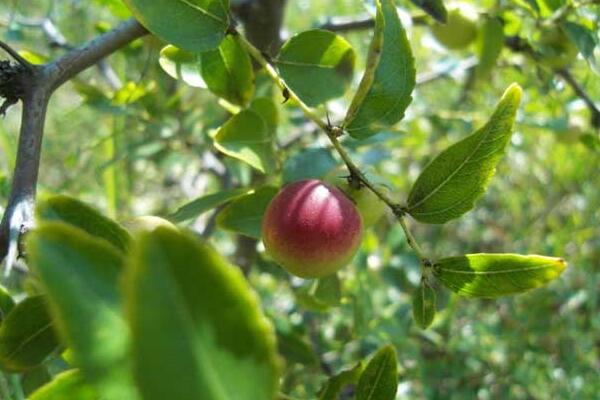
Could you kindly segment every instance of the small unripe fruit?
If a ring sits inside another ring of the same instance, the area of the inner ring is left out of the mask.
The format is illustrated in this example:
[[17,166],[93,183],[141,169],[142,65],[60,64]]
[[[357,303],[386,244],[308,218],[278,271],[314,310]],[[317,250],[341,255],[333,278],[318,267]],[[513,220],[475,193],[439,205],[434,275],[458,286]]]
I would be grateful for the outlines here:
[[436,23],[430,28],[436,40],[449,49],[456,50],[465,48],[474,41],[477,35],[476,12],[467,5],[457,5],[449,7],[447,20],[446,24]]
[[[342,168],[338,168],[325,176],[325,181],[345,193],[354,203],[362,218],[363,226],[365,229],[377,223],[383,216],[386,210],[386,204],[380,199],[372,191],[365,187],[355,188],[351,186],[346,176],[347,172]],[[382,185],[378,185],[383,192],[388,192],[388,189]]]
[[270,256],[286,270],[292,274],[304,278],[319,278],[332,274],[350,262],[359,248],[362,238],[363,226],[361,217],[353,203],[340,190],[321,181],[312,179],[295,182],[284,187],[272,200],[268,206],[264,216],[262,228],[264,245]]

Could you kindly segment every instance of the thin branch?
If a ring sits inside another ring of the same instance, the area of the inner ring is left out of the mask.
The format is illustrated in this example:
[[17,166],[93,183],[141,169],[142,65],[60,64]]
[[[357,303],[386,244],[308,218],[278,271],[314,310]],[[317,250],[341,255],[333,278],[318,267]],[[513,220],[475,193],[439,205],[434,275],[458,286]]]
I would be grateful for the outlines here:
[[16,61],[21,65],[28,70],[32,70],[33,68],[31,64],[26,60],[16,51],[14,49],[4,42],[0,40],[0,48],[1,48],[7,53]]
[[600,110],[596,104],[568,70],[566,69],[562,69],[555,72],[560,76],[571,88],[575,93],[587,106],[591,113],[591,118],[592,124],[595,128],[600,129]]
[[327,30],[335,32],[343,32],[364,30],[373,28],[375,25],[375,20],[369,16],[363,17],[354,17],[350,18],[344,17],[335,17],[331,18],[325,23],[320,26],[321,29]]
[[147,30],[134,19],[129,19],[113,30],[102,35],[83,46],[74,49],[69,52],[55,61],[46,66],[50,78],[53,82],[53,87],[56,88],[89,67],[97,63],[102,59],[134,40],[148,34]]

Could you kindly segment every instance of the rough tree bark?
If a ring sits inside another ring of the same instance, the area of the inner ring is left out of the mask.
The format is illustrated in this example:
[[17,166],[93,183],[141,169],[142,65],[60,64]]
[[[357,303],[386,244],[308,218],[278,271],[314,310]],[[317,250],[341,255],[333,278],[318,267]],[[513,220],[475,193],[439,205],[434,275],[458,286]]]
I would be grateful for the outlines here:
[[[13,176],[10,198],[0,225],[0,258],[7,257],[7,272],[17,256],[18,239],[21,234],[32,226],[36,191],[46,112],[49,101],[54,91],[67,81],[81,72],[132,41],[148,33],[135,19],[130,19],[117,27],[80,47],[75,48],[56,60],[40,66],[31,65],[5,44],[1,43],[0,47],[7,51],[19,64],[11,66],[16,75],[8,89],[17,94],[22,103],[22,116],[16,164]],[[0,96],[8,98],[5,91]]]

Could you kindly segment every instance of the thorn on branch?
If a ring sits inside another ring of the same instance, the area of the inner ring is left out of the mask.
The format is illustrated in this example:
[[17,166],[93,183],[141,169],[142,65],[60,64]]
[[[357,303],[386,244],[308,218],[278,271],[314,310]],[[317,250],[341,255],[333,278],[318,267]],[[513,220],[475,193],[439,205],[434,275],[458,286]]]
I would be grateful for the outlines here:
[[282,90],[282,94],[284,98],[284,99],[282,103],[283,104],[287,103],[289,101],[290,97],[290,92],[288,88],[286,87]]
[[407,208],[399,204],[392,206],[392,211],[394,215],[398,218],[403,218],[407,213]]

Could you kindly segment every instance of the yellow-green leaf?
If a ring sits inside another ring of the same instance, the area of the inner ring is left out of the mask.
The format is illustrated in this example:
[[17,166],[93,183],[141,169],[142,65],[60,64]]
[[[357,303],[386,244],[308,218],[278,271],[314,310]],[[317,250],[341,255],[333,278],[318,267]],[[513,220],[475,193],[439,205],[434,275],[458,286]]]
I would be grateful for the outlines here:
[[476,132],[445,150],[426,167],[413,186],[408,198],[407,210],[409,214],[419,221],[427,223],[441,224],[458,217],[472,209],[477,199],[484,194],[497,165],[503,155],[511,137],[516,113],[520,102],[522,90],[517,84],[513,84],[506,91],[488,122]]
[[259,171],[263,173],[274,170],[276,166],[276,161],[273,142],[273,137],[267,125],[262,117],[254,111],[250,110],[243,110],[234,116],[219,129],[214,138],[214,144],[217,149],[225,154],[238,159],[248,164]]
[[503,254],[469,254],[462,256],[447,258],[437,261],[433,266],[435,276],[446,286],[458,294],[475,297],[494,297],[519,293],[539,287],[558,277],[568,265],[562,258],[533,255]]
[[67,399],[72,400],[99,400],[99,398],[94,391],[93,388],[86,383],[78,370],[68,370],[55,376],[53,380],[35,391],[27,400],[63,400]]
[[179,49],[173,45],[168,45],[161,50],[159,59],[159,63],[161,67],[168,75],[185,83],[192,87],[207,88],[206,83],[202,77],[200,68],[201,62],[199,54]]

